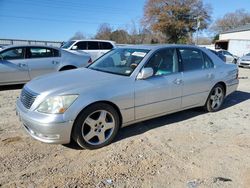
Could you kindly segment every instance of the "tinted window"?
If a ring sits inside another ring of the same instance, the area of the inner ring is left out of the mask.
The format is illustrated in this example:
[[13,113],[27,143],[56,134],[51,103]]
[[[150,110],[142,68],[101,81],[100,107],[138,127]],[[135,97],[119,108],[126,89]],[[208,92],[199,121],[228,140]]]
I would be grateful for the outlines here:
[[59,57],[60,55],[59,50],[53,49],[53,53],[54,57]]
[[111,43],[107,42],[100,42],[100,48],[103,49],[107,49],[108,50],[113,48],[113,45]]
[[88,44],[88,50],[98,50],[99,48],[99,43],[97,42],[89,41]]
[[13,48],[2,52],[1,54],[0,52],[0,58],[1,58],[5,60],[21,59],[25,58],[24,57],[24,49],[22,48]]
[[77,43],[73,46],[77,46],[77,50],[86,50],[87,48],[87,42],[79,42]]
[[182,64],[184,72],[185,71],[195,70],[204,69],[205,67],[203,60],[203,56],[201,51],[200,50],[187,48],[188,49],[179,49],[182,60]]
[[154,75],[165,75],[173,73],[178,72],[178,61],[177,54],[175,49],[164,49],[157,52],[151,57],[149,61],[145,66],[146,67],[151,67],[154,71]]
[[29,50],[27,52],[27,56],[30,58],[40,58],[53,57],[53,53],[52,49],[46,48],[32,47],[34,48],[29,48]]

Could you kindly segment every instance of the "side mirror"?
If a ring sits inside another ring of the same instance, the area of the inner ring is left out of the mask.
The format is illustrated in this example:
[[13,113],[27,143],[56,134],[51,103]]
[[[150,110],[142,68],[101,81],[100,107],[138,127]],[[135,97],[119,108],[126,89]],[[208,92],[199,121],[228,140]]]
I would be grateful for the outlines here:
[[153,76],[154,72],[152,68],[150,67],[146,67],[148,68],[143,68],[139,74],[138,73],[137,79],[139,80],[143,80],[148,78],[152,76]]
[[77,50],[78,47],[76,45],[71,48],[73,50]]

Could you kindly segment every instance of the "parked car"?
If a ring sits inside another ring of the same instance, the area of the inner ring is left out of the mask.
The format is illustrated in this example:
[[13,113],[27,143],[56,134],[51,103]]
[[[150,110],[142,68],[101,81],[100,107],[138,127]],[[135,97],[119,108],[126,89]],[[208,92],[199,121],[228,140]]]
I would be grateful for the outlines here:
[[210,51],[216,55],[222,60],[225,62],[226,62],[226,56],[222,55],[222,53],[218,53],[217,51],[209,49]]
[[225,50],[218,50],[217,52],[222,55],[226,57],[226,62],[228,63],[232,63],[237,64],[238,57]]
[[93,61],[94,61],[104,54],[111,50],[111,49],[115,48],[115,43],[114,41],[102,40],[73,40],[66,42],[62,47],[63,49],[74,50],[78,50],[83,51],[90,54]]
[[8,46],[0,51],[0,85],[4,85],[17,84],[25,83],[30,80],[37,76],[48,73],[53,72],[72,69],[86,66],[91,60],[90,55],[86,53],[82,52],[71,52],[57,48],[53,47],[43,46]]
[[250,68],[250,53],[247,54],[243,56],[244,57],[239,58],[238,62],[238,66],[241,67],[245,67]]
[[25,85],[16,104],[17,113],[22,121],[25,128],[30,135],[36,139],[48,143],[69,143],[72,139],[82,147],[92,149],[100,148],[112,142],[120,128],[131,124],[178,111],[196,107],[203,106],[208,112],[214,112],[220,109],[225,97],[235,91],[238,85],[238,67],[234,64],[226,64],[217,56],[205,48],[183,45],[168,45],[146,46],[140,45],[117,48],[104,55],[86,68],[57,73],[35,79]]

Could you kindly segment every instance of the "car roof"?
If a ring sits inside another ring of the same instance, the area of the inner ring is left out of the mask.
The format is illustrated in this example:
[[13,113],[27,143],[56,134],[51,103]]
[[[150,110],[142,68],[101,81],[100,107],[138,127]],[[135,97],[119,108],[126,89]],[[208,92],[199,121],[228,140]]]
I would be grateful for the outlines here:
[[1,50],[5,49],[4,50],[12,48],[17,48],[32,47],[40,47],[45,48],[43,47],[51,48],[59,50],[61,49],[53,46],[43,45],[38,45],[34,44],[36,45],[10,45],[6,46]]
[[79,42],[80,41],[84,42],[85,41],[91,41],[100,42],[104,42],[117,43],[114,41],[109,40],[105,40],[91,39],[82,39],[80,40],[70,40],[72,41]]
[[140,49],[155,50],[163,48],[171,47],[178,48],[197,48],[201,49],[201,47],[193,45],[176,44],[154,44],[150,45],[152,44],[144,45],[129,45],[131,44],[126,45],[122,44],[124,45],[118,45],[119,48],[127,48]]

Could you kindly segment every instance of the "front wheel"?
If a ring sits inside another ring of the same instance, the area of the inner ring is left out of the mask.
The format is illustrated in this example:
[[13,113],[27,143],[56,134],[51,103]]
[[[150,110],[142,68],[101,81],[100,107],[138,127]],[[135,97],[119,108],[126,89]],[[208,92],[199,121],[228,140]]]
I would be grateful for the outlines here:
[[220,84],[218,84],[214,86],[209,95],[205,105],[205,109],[210,112],[213,112],[218,111],[223,103],[225,95],[225,92],[223,86]]
[[90,106],[80,113],[74,124],[72,135],[73,138],[75,142],[77,142],[80,147],[88,149],[95,149],[100,148],[109,144],[110,144],[117,134],[118,130],[119,130],[120,124],[119,116],[116,110],[111,106],[107,104],[103,103],[98,103]]

